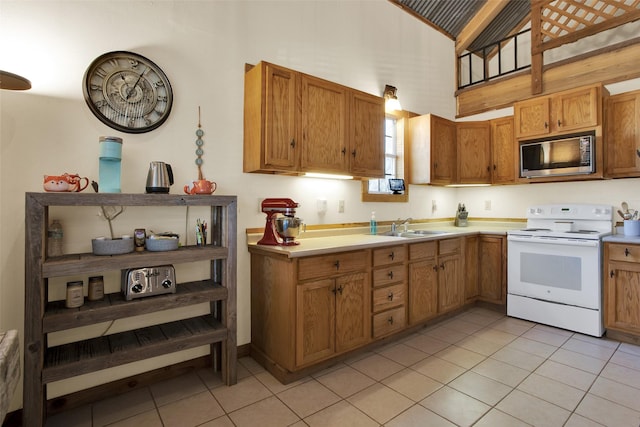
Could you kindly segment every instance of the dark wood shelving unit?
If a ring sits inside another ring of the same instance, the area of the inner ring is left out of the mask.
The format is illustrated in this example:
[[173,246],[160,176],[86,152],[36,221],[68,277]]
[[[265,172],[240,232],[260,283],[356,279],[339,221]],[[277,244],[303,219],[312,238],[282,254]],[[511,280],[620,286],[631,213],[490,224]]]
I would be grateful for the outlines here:
[[[209,344],[214,368],[220,368],[223,380],[228,386],[237,382],[236,300],[237,253],[237,196],[185,196],[161,194],[26,193],[25,270],[25,344],[24,369],[23,424],[29,426],[43,426],[46,418],[46,387],[48,383],[165,354]],[[206,206],[211,208],[210,227],[211,242],[204,246],[189,246],[166,252],[139,252],[109,256],[97,256],[90,253],[67,254],[57,257],[46,257],[46,235],[50,206]],[[48,279],[56,277],[84,274],[98,274],[103,271],[184,263],[210,260],[210,276],[204,280],[178,283],[176,293],[154,296],[126,301],[121,293],[107,294],[101,301],[86,301],[82,307],[70,309],[65,307],[64,301],[48,301]],[[49,347],[47,343],[47,334],[54,332],[207,302],[211,304],[209,314],[194,317]]]

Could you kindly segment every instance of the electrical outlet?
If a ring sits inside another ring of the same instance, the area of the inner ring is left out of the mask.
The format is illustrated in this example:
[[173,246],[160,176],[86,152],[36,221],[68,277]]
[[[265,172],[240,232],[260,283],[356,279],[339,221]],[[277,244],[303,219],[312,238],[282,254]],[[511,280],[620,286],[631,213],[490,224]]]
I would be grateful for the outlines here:
[[327,200],[322,198],[318,198],[320,199],[317,199],[317,210],[318,214],[323,215],[327,212]]
[[338,213],[344,213],[345,209],[345,201],[343,200],[339,200],[338,203]]
[[492,207],[491,206],[492,203],[491,200],[485,200],[484,209],[488,211],[490,211]]

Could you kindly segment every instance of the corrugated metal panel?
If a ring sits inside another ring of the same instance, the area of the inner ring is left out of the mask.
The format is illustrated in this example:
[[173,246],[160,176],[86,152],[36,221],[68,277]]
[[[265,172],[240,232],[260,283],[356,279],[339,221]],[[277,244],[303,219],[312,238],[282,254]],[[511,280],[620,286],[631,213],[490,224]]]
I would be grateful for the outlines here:
[[480,8],[482,8],[487,0],[397,0],[397,3],[402,5],[412,10],[420,16],[448,34],[454,39],[458,36],[460,32]]
[[486,28],[471,44],[468,49],[470,51],[481,48],[503,39],[511,33],[516,27],[530,12],[531,5],[530,0],[511,0],[505,7]]
[[[483,7],[487,0],[391,0],[411,10],[447,34],[453,39],[457,38],[462,30],[479,10]],[[497,41],[507,36],[524,18],[530,11],[530,0],[511,0],[493,21],[471,44],[470,50],[477,49]]]

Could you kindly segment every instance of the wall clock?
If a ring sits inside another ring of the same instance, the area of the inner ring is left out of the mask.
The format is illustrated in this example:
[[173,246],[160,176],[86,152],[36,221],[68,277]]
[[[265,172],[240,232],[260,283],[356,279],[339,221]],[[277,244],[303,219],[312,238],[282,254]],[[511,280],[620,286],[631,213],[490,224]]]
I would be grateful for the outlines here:
[[150,60],[138,54],[124,51],[115,51],[103,54],[94,60],[86,70],[83,80],[83,92],[86,103],[95,116],[107,125],[117,130],[128,133],[144,133],[157,128],[167,119],[171,110],[173,99],[172,89],[169,80],[160,67]]

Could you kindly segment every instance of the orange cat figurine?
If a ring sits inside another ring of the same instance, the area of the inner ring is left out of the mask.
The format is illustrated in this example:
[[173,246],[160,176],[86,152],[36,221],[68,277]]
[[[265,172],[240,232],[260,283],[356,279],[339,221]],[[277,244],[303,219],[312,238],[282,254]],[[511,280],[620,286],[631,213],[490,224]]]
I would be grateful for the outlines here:
[[48,175],[44,175],[44,190],[48,192],[79,192],[83,190],[88,186],[89,182],[88,177],[81,177],[77,174],[71,174],[65,173],[59,176]]

